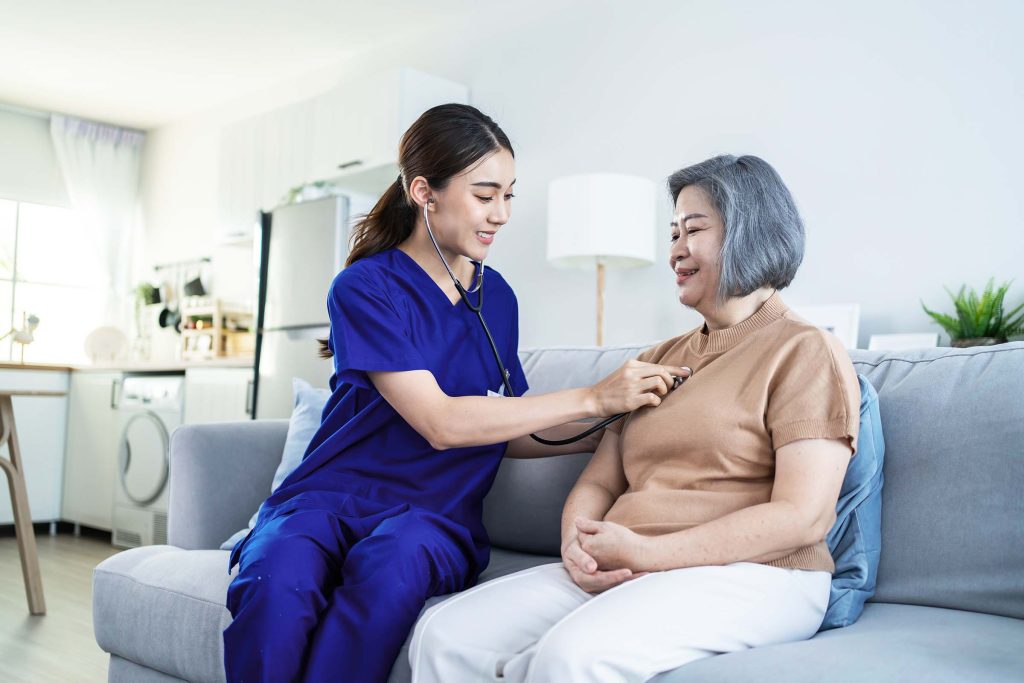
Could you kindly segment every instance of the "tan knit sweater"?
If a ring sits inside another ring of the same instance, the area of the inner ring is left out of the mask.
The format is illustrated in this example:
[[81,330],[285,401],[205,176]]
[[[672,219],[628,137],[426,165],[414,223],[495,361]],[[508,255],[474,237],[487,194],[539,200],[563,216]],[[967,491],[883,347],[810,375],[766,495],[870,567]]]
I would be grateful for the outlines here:
[[[644,535],[666,534],[705,523],[743,508],[770,501],[775,473],[775,450],[799,439],[843,439],[855,451],[859,422],[860,387],[848,355],[836,338],[793,315],[776,292],[749,318],[730,328],[708,332],[705,326],[665,342],[641,354],[640,361],[690,367],[694,374],[656,408],[641,408],[610,429],[620,432],[620,446],[628,488],[604,517]],[[834,564],[824,541],[765,564],[781,567],[833,572]]]

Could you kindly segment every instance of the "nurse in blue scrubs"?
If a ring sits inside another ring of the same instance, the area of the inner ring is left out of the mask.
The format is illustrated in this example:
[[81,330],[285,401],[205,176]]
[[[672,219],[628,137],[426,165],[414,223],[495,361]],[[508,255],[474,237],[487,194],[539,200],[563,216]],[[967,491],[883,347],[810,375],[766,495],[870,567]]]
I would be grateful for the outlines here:
[[[482,504],[502,457],[535,457],[593,449],[600,434],[583,443],[561,447],[540,446],[525,435],[541,430],[551,440],[580,432],[574,421],[658,404],[680,369],[631,361],[595,386],[525,398],[496,398],[503,388],[490,347],[474,313],[462,302],[427,234],[426,214],[440,249],[462,283],[475,283],[473,261],[482,262],[509,217],[515,179],[513,150],[507,136],[490,118],[468,105],[437,106],[423,114],[403,136],[399,149],[400,176],[356,228],[346,268],[333,280],[326,300],[332,326],[321,353],[333,357],[332,394],[302,462],[263,505],[254,529],[232,550],[230,567],[240,567],[228,590],[227,605],[234,619],[224,633],[225,667],[228,682],[384,681],[427,598],[471,587],[488,562],[490,544],[482,524]],[[486,316],[517,397],[528,389],[519,358],[516,295],[499,273],[485,266]]]

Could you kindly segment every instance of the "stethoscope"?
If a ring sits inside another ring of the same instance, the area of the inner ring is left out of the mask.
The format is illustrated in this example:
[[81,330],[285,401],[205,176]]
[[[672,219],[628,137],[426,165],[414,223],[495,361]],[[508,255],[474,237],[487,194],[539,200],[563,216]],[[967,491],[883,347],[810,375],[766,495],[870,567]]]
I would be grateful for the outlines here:
[[[456,276],[443,255],[433,234],[428,218],[428,205],[435,202],[432,197],[424,206],[423,213],[428,234],[437,253],[466,306],[476,314],[484,331],[498,367],[507,396],[515,397],[509,378],[509,373],[504,365],[491,333],[482,314],[483,300],[483,283],[484,269],[483,262],[471,261],[475,268],[474,278],[475,284],[468,292]],[[621,413],[607,418],[584,431],[570,438],[558,440],[549,440],[530,433],[531,438],[544,445],[555,446],[567,445],[581,440],[629,414]],[[473,304],[468,295],[472,293],[478,293],[477,304]],[[677,377],[674,382],[673,389],[684,379]]]

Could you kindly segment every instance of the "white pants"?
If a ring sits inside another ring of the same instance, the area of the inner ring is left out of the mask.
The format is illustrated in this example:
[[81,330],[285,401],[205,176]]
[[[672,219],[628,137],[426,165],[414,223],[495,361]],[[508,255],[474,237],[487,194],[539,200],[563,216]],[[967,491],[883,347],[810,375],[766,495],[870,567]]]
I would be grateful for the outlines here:
[[489,681],[526,682],[642,681],[698,658],[760,646],[807,639],[816,633],[828,604],[831,576],[826,572],[783,569],[752,563],[738,563],[726,566],[688,568],[648,574],[594,596],[577,587],[561,564],[543,565],[487,582],[432,607],[418,621],[410,648],[413,683]]

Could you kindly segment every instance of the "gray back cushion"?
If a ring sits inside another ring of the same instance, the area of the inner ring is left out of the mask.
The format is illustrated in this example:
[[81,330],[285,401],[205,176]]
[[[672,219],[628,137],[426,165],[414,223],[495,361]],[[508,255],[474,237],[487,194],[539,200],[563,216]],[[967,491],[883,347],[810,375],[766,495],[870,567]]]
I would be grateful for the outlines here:
[[851,351],[857,371],[867,376],[878,391],[886,451],[882,511],[882,545],[875,601],[927,605],[1024,618],[1024,372],[1024,343],[969,349],[936,348],[901,352]]
[[[1024,342],[974,349],[933,348],[907,352],[850,351],[857,372],[866,375],[878,391],[886,449],[882,515],[883,538],[876,601],[949,607],[1024,618]],[[494,485],[485,502],[485,523],[495,547],[558,556],[562,503],[590,456],[582,454],[568,457],[503,462]],[[533,394],[593,384],[650,345],[605,349],[545,349],[520,353]]]

